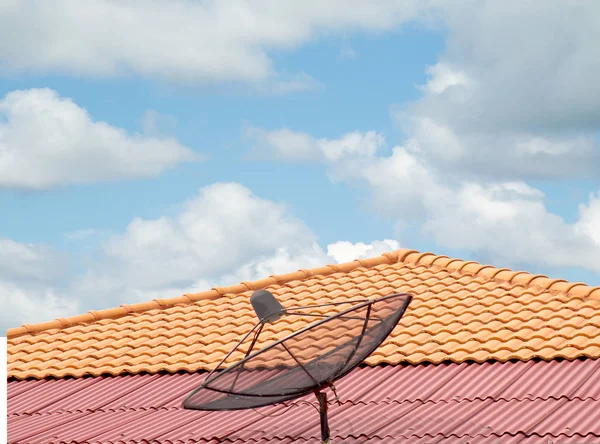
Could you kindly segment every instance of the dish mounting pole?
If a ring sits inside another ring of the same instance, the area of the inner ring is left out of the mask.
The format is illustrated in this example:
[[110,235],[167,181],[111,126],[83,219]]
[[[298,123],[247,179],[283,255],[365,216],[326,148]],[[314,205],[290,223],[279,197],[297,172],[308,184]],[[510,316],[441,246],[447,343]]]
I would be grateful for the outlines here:
[[315,394],[319,403],[319,408],[321,428],[321,438],[322,444],[330,444],[330,432],[328,422],[328,411],[327,394],[316,389]]

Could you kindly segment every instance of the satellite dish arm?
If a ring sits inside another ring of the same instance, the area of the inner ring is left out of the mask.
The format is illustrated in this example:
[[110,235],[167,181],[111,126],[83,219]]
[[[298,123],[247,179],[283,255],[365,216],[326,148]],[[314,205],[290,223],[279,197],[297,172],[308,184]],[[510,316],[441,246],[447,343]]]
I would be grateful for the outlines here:
[[354,357],[356,353],[359,348],[367,328],[370,318],[372,305],[368,305],[367,308],[367,312],[365,317],[364,320],[363,328],[352,353],[347,357],[346,362],[345,362],[343,367],[347,367],[346,366]]
[[[215,371],[219,369],[224,362],[229,358],[254,331],[257,327],[261,326],[261,331],[264,323],[262,319],[259,322],[255,324],[249,332],[244,336],[242,340],[238,342],[234,348],[219,362],[217,366],[214,367],[204,379],[202,385],[207,381],[208,381],[210,377]],[[255,338],[249,351],[246,355],[247,356],[255,342],[257,338]]]
[[[256,332],[252,341],[244,357],[248,357],[255,345],[258,338],[258,337],[262,331],[264,324],[265,323],[261,322],[260,327]],[[240,365],[238,369],[237,374],[231,386],[230,391],[233,391],[242,370],[244,369],[245,363],[243,360],[241,365]]]

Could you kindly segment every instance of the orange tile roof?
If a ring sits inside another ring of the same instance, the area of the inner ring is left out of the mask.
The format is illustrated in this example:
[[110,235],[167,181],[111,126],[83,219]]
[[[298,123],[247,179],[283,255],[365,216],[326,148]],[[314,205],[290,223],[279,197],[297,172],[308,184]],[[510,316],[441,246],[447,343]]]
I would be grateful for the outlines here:
[[[412,250],[400,250],[377,257],[280,275],[196,294],[103,310],[34,325],[26,325],[8,331],[8,376],[18,379],[168,371],[166,372],[210,370],[256,321],[248,298],[254,289],[265,288],[274,293],[284,306],[315,304],[361,297],[370,297],[406,291],[415,296],[400,325],[376,352],[366,360],[368,365],[452,361],[457,362],[540,358],[546,360],[561,357],[572,359],[581,356],[600,358],[600,288],[480,264]],[[293,317],[285,317],[277,323],[280,332],[292,332],[296,327]]]

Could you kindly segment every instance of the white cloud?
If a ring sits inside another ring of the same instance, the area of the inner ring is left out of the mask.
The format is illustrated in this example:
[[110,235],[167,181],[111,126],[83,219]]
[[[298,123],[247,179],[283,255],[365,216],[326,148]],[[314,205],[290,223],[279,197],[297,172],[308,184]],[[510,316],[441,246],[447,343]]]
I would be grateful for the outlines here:
[[297,246],[291,248],[287,246],[278,247],[274,249],[267,254],[254,258],[235,269],[231,272],[226,273],[218,279],[219,285],[228,285],[244,281],[250,281],[260,279],[275,274],[282,274],[289,273],[302,268],[307,269],[313,268],[336,262],[333,258],[327,256],[316,242],[310,242],[300,248]]
[[[269,52],[293,49],[321,35],[346,33],[355,30],[386,30],[407,22],[420,14],[420,2],[388,0],[373,2],[358,0],[343,0],[288,2],[223,0],[199,2],[172,0],[115,2],[108,0],[92,0],[83,4],[66,0],[57,0],[51,4],[44,2],[5,2],[0,13],[0,67],[5,71],[55,72],[81,75],[108,76],[132,73],[181,82],[195,83],[238,81],[259,83],[278,77]],[[297,84],[276,88],[282,90],[296,89]]]
[[244,133],[255,142],[252,154],[259,157],[272,158],[277,160],[294,162],[301,161],[337,161],[349,159],[360,159],[373,156],[386,143],[382,135],[374,131],[363,133],[359,131],[350,132],[338,139],[315,138],[305,133],[295,131],[285,128],[269,131],[247,125]]
[[292,131],[286,128],[272,131],[267,131],[251,126],[247,126],[244,130],[245,135],[251,139],[256,141],[256,144],[251,151],[251,156],[259,158],[269,158],[286,162],[292,162],[314,160],[320,159],[322,155],[314,139],[309,135]]
[[257,197],[248,189],[236,183],[218,183],[201,189],[196,197],[186,202],[180,213],[173,217],[163,217],[154,220],[134,219],[122,235],[113,237],[106,246],[106,256],[120,264],[117,271],[129,284],[151,287],[172,285],[178,282],[192,281],[199,276],[216,276],[227,272],[257,257],[268,254],[281,247],[293,250],[297,247],[299,251],[315,242],[315,237],[305,225],[287,212],[285,206]]
[[325,252],[310,229],[290,213],[286,206],[254,195],[248,188],[236,183],[217,183],[200,189],[197,195],[182,205],[180,211],[172,217],[162,217],[154,220],[134,219],[123,233],[112,237],[105,243],[103,260],[73,284],[73,291],[91,297],[86,306],[110,306],[126,302],[137,302],[147,300],[151,297],[171,297],[186,292],[203,291],[214,286],[231,285],[246,280],[254,280],[274,274],[287,273],[300,268],[311,268],[342,260],[378,255],[397,246],[393,240],[375,241],[372,245],[357,244],[354,251],[340,250],[343,246],[337,244]]
[[384,136],[374,131],[362,132],[356,131],[345,134],[337,139],[315,138],[305,133],[284,129],[270,131],[254,128],[249,135],[254,138],[253,152],[265,157],[292,162],[310,160],[322,162],[328,167],[327,173],[332,181],[360,181],[366,183],[370,188],[381,190],[376,195],[376,202],[382,210],[392,203],[394,207],[398,202],[410,200],[413,204],[423,204],[423,196],[418,193],[423,190],[430,190],[436,186],[430,172],[415,155],[414,150],[419,148],[412,146],[394,148],[391,157],[377,157],[378,153],[385,144]]
[[474,180],[525,180],[534,179],[555,180],[588,178],[597,180],[600,166],[600,148],[595,136],[575,132],[568,134],[542,134],[530,132],[505,132],[501,131],[487,132],[474,128],[469,131],[460,131],[448,124],[444,124],[429,117],[412,115],[404,111],[394,113],[394,118],[410,136],[405,145],[419,146],[420,156],[429,164],[454,175],[458,175]]
[[339,241],[327,246],[327,252],[330,257],[334,258],[336,262],[341,263],[349,262],[356,259],[360,259],[378,256],[386,252],[393,251],[399,249],[400,245],[397,241],[389,239],[385,239],[382,241],[377,241],[367,244],[361,242],[353,243],[346,241]]
[[433,94],[424,98],[423,108],[435,113],[435,120],[450,122],[455,126],[478,124],[486,129],[535,128],[542,130],[568,128],[576,124],[581,128],[596,129],[600,113],[596,104],[600,98],[600,89],[597,85],[596,74],[600,66],[600,49],[593,43],[600,38],[600,33],[595,18],[600,11],[600,5],[595,2],[564,3],[559,1],[550,5],[540,0],[529,1],[525,4],[517,0],[500,2],[471,0],[462,2],[439,2],[434,9],[446,28],[446,48],[437,65],[452,67],[452,71],[463,73],[477,88],[477,93],[466,103],[451,103],[445,95]]
[[428,219],[423,228],[436,242],[447,247],[468,249],[482,254],[496,262],[509,266],[526,263],[558,267],[573,266],[581,267],[600,273],[600,248],[593,245],[588,237],[579,235],[577,231],[577,224],[568,224],[559,216],[548,211],[543,203],[543,194],[523,183],[504,183],[485,185],[466,183],[459,188],[453,191],[454,199],[438,202],[436,206],[429,209]]
[[413,136],[412,145],[419,148],[421,154],[425,154],[432,158],[439,159],[451,164],[456,164],[460,162],[464,162],[466,155],[470,154],[466,149],[463,142],[453,132],[451,128],[442,126],[427,118],[416,120],[412,130]]
[[317,141],[317,145],[323,153],[327,161],[339,161],[345,158],[362,158],[374,156],[379,148],[385,144],[385,140],[383,136],[373,131],[362,133],[358,131],[345,134],[342,138],[336,140],[320,139]]
[[[466,1],[437,3],[428,11],[445,25],[447,39],[444,52],[432,68],[421,99],[402,109],[400,116],[408,139],[382,156],[383,136],[375,132],[351,132],[336,139],[315,137],[288,129],[269,131],[255,128],[248,130],[257,141],[256,153],[285,161],[322,161],[333,180],[364,184],[376,208],[393,216],[400,226],[418,226],[441,246],[469,249],[507,265],[522,262],[555,266],[577,266],[600,272],[600,196],[594,195],[581,207],[576,222],[569,223],[546,208],[543,194],[525,182],[530,178],[598,178],[600,163],[597,128],[600,124],[599,52],[600,28],[595,24],[599,6],[594,2],[571,3]],[[22,8],[18,2],[5,5],[0,17],[0,57],[2,70],[108,75],[135,74],[181,82],[249,82],[270,93],[307,88],[312,81],[308,74],[280,75],[269,56],[271,51],[289,50],[325,34],[343,34],[353,30],[386,30],[419,17],[427,3],[338,1],[316,3],[262,2],[247,4],[231,1],[196,3],[176,1],[118,3],[96,0],[83,7],[75,2],[41,3],[35,8]],[[73,285],[73,292],[93,298],[80,301],[89,309],[195,291],[301,267],[372,254],[397,244],[387,240],[370,244],[337,242],[323,251],[312,232],[277,203],[258,198],[238,184],[220,184],[202,189],[176,216],[149,220],[137,219],[106,245],[104,260]],[[34,122],[47,140],[67,129],[71,138],[72,120],[90,125],[90,118],[74,104],[58,100],[79,117],[48,120],[34,106]],[[84,181],[76,168],[44,162],[54,172],[11,179],[29,188],[58,183]],[[110,168],[98,179],[158,173],[161,167],[181,162],[168,156],[132,173],[133,166]],[[103,123],[92,127],[112,141],[140,141]],[[68,307],[68,302],[54,303],[49,289],[46,306]],[[28,150],[9,151],[11,163]],[[107,165],[107,156],[89,161],[94,165]],[[122,150],[101,152],[122,160]],[[0,129],[0,147],[8,131],[5,123]],[[4,288],[18,289],[13,279]],[[151,140],[153,149],[166,141]],[[53,149],[71,145],[55,144]]]
[[588,178],[597,180],[600,167],[600,148],[598,136],[600,125],[600,88],[597,78],[600,71],[600,46],[593,44],[600,39],[600,30],[595,19],[600,13],[600,4],[596,2],[554,3],[549,6],[541,1],[522,2],[510,0],[501,2],[486,1],[438,2],[431,11],[446,27],[446,48],[436,64],[427,70],[430,78],[420,99],[400,111],[398,120],[418,142],[431,164],[479,179],[510,180]]
[[540,155],[557,156],[579,152],[588,150],[588,147],[593,148],[593,141],[588,139],[577,138],[561,141],[553,141],[540,137],[532,137],[522,140],[516,140],[516,152],[524,158],[531,158]]
[[[409,108],[414,119],[427,119],[440,128],[446,128],[461,141],[461,149],[473,159],[456,167],[475,174],[482,169],[500,179],[514,179],[515,174],[539,177],[593,176],[600,166],[599,148],[595,139],[600,122],[600,88],[596,79],[600,64],[600,31],[595,19],[600,11],[598,2],[556,3],[548,7],[542,0],[497,2],[469,0],[458,2],[385,0],[377,2],[354,0],[331,0],[327,2],[278,2],[260,1],[245,3],[234,0],[199,2],[161,0],[152,2],[95,0],[85,5],[62,0],[49,5],[41,2],[31,9],[19,1],[6,4],[0,17],[0,60],[5,71],[63,72],[84,75],[114,75],[131,73],[193,83],[241,81],[254,83],[260,90],[274,94],[313,88],[316,83],[307,73],[282,74],[274,67],[269,54],[275,51],[290,50],[324,36],[338,35],[344,37],[356,31],[386,31],[410,22],[440,25],[447,39],[445,49],[436,64],[428,68],[429,80],[423,88],[424,96]],[[584,142],[573,146],[563,141],[574,130],[583,131]],[[445,166],[452,158],[435,156],[444,148],[431,141],[432,157]],[[515,155],[529,152],[528,161],[515,162]]]
[[[600,163],[599,127],[600,123],[600,87],[597,79],[600,68],[600,29],[596,24],[600,4],[594,2],[558,3],[508,1],[500,2],[467,0],[463,2],[432,2],[431,16],[446,29],[446,46],[435,65],[427,69],[428,81],[421,89],[423,96],[413,103],[396,108],[394,116],[407,138],[387,156],[375,153],[353,132],[364,156],[354,164],[324,155],[323,146],[308,134],[293,132],[295,139],[312,141],[310,160],[323,162],[331,179],[363,184],[373,197],[369,200],[378,211],[394,217],[399,225],[418,227],[441,246],[471,250],[480,256],[505,264],[530,264],[563,267],[580,267],[600,273],[599,197],[594,195],[587,204],[582,204],[576,222],[569,223],[546,208],[543,194],[527,182],[534,179],[561,180],[599,179]],[[283,146],[268,142],[270,131],[265,131],[260,142],[272,154],[281,155]],[[327,141],[331,144],[342,143],[349,138],[347,134]],[[293,147],[286,157],[294,161]]]
[[579,209],[580,215],[579,220],[576,225],[577,232],[588,236],[597,246],[600,250],[600,192],[595,195],[591,195],[589,205],[580,205]]
[[65,256],[43,245],[27,244],[19,243],[9,239],[0,239],[0,307],[0,332],[25,323],[40,322],[54,318],[75,315],[79,306],[76,300],[60,296],[59,284],[68,274],[68,266]]
[[[73,277],[64,267],[59,267],[61,254],[43,246],[21,244],[8,239],[0,240],[0,301],[10,315],[0,316],[1,329],[73,315],[82,311],[107,308],[121,304],[176,297],[184,293],[205,291],[215,286],[226,286],[294,271],[301,268],[311,268],[333,263],[374,256],[398,248],[398,242],[388,239],[367,244],[363,243],[336,242],[323,249],[310,229],[301,221],[293,216],[285,205],[258,197],[247,188],[237,183],[217,183],[200,189],[197,195],[181,205],[177,215],[152,220],[134,219],[122,233],[111,237],[103,244],[104,254],[91,263],[82,275]],[[87,230],[82,230],[82,235],[87,235]]]
[[394,147],[391,156],[385,157],[375,157],[362,163],[362,169],[354,169],[351,175],[346,176],[348,181],[357,181],[366,185],[372,194],[372,206],[384,214],[394,216],[399,212],[404,212],[407,219],[421,219],[424,211],[430,206],[434,206],[436,201],[444,201],[446,190],[435,180],[435,173],[428,168],[412,151],[410,147]]
[[[600,198],[592,196],[589,206],[581,206],[579,220],[571,225],[557,215],[548,211],[544,204],[544,194],[521,180],[497,181],[488,179],[478,182],[463,176],[460,171],[439,170],[430,160],[421,142],[428,139],[417,132],[415,138],[408,139],[404,145],[393,147],[391,156],[378,155],[366,134],[351,133],[315,146],[323,152],[323,147],[342,145],[348,140],[358,141],[349,152],[360,152],[360,164],[347,163],[343,156],[321,156],[317,158],[327,166],[328,175],[352,184],[362,184],[370,192],[372,208],[395,219],[400,226],[420,227],[421,231],[441,246],[474,251],[490,260],[507,265],[540,264],[556,267],[564,266],[581,267],[600,273],[600,249],[598,232],[600,208]],[[341,257],[347,252],[360,252],[366,247],[342,243],[331,247],[330,256]],[[294,137],[303,140],[311,140],[310,136],[299,132],[293,132]],[[261,141],[269,140],[269,131],[263,131]],[[278,149],[271,144],[270,149]]]
[[52,282],[62,275],[68,265],[66,257],[58,254],[47,246],[31,244],[27,244],[16,242],[10,239],[0,238],[0,279],[10,279],[15,281],[36,282]]
[[103,122],[94,122],[86,111],[68,99],[59,97],[55,91],[47,89],[33,89],[8,93],[0,102],[0,187],[34,189],[41,189],[64,185],[112,180],[154,177],[166,169],[182,162],[198,160],[200,157],[173,139],[160,139],[127,134],[124,130],[113,127]]
[[271,159],[286,162],[294,162],[315,161],[322,162],[330,166],[329,177],[334,181],[340,181],[358,171],[364,167],[364,161],[370,159],[385,146],[385,140],[383,136],[375,131],[362,132],[358,131],[347,133],[338,139],[316,138],[304,133],[285,128],[269,131],[247,125],[244,129],[245,135],[252,141],[253,145],[250,151],[250,157],[262,159]]
[[423,88],[425,90],[432,93],[439,94],[454,86],[469,85],[469,78],[462,72],[453,70],[448,66],[442,63],[437,64],[426,69],[426,73],[429,75],[429,79],[427,83]]
[[0,304],[2,307],[0,314],[0,329],[1,335],[6,335],[6,330],[26,324],[42,322],[58,318],[77,315],[80,311],[78,301],[62,297],[58,295],[56,290],[43,286],[39,286],[25,290],[20,286],[0,280]]

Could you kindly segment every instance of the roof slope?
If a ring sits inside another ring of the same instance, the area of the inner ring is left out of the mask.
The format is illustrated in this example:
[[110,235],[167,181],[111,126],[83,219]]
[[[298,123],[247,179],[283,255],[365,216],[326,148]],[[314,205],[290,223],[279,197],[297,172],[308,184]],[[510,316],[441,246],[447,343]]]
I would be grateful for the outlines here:
[[[336,383],[341,405],[331,404],[329,418],[333,441],[348,442],[454,443],[559,442],[600,442],[600,360],[583,359],[572,361],[561,360],[474,364],[470,363],[409,366],[383,366],[357,369]],[[8,384],[9,443],[13,444],[62,443],[79,443],[178,444],[230,442],[237,443],[260,442],[319,442],[319,415],[305,400],[314,402],[314,396],[262,409],[260,413],[280,415],[267,418],[252,411],[222,412],[205,412],[182,410],[182,398],[201,381],[203,374],[143,375],[50,380],[13,381]]]
[[[353,298],[378,296],[407,291],[415,296],[400,325],[366,362],[370,365],[453,361],[457,362],[540,358],[546,360],[561,357],[572,359],[582,356],[600,358],[600,288],[507,270],[411,250],[400,250],[370,259],[300,271],[192,295],[99,311],[8,331],[8,376],[16,379],[150,372],[196,371],[210,369],[231,349],[234,342],[257,321],[248,300],[253,290],[265,288],[274,293],[284,306],[316,304]],[[295,319],[282,318],[278,323],[281,332],[293,332]]]

